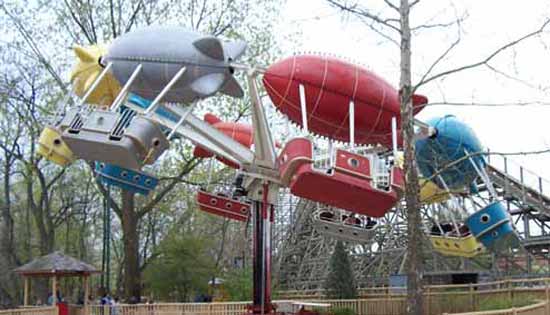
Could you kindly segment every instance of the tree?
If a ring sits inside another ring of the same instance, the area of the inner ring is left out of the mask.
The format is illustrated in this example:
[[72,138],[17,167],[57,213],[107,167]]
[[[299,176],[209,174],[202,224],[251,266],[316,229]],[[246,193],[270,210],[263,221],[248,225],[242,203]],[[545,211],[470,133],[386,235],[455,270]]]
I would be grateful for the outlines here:
[[202,238],[185,235],[174,231],[164,239],[157,249],[155,256],[145,270],[145,277],[150,285],[151,292],[156,298],[160,298],[161,300],[190,301],[194,295],[207,293],[208,282],[215,266],[211,256],[206,252],[209,240]]
[[224,275],[224,286],[229,296],[230,300],[235,301],[244,301],[249,300],[252,293],[253,288],[251,279],[253,274],[251,269],[247,266],[243,268],[236,268],[232,270]]
[[336,244],[335,248],[330,260],[329,267],[329,271],[325,286],[327,297],[337,299],[353,299],[357,297],[357,290],[353,273],[349,257],[347,252],[342,242],[338,241]]
[[405,189],[405,199],[407,222],[407,238],[408,242],[407,253],[407,309],[409,314],[415,314],[419,315],[423,313],[423,302],[422,279],[423,274],[422,265],[422,259],[421,228],[422,224],[420,211],[418,170],[415,155],[415,138],[412,96],[414,92],[411,81],[411,31],[409,21],[409,0],[401,0],[399,9],[401,38],[400,47],[401,54],[399,91],[401,111],[401,126],[403,139],[404,161],[405,180],[406,184]]

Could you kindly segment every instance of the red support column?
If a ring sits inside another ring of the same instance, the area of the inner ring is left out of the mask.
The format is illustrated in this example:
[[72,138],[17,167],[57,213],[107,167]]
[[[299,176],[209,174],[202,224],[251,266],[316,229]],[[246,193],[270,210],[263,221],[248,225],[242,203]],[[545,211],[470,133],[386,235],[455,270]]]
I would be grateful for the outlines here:
[[271,226],[274,216],[273,205],[269,204],[267,194],[269,190],[267,183],[264,187],[264,196],[263,201],[253,201],[252,207],[253,207],[254,240],[253,249],[253,303],[248,309],[249,314],[272,314],[275,310],[271,302]]

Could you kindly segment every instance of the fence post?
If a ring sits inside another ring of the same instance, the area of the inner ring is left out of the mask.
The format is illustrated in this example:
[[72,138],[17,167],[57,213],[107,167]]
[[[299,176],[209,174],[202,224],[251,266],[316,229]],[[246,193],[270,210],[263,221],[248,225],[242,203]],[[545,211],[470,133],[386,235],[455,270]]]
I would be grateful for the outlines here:
[[474,292],[472,283],[469,283],[469,291],[470,301],[471,311],[475,311],[476,310],[474,296]]
[[511,281],[509,282],[511,295],[512,305],[514,305],[515,291],[514,282]]
[[510,282],[510,279],[506,279],[506,283],[508,288],[508,300],[512,301],[512,282]]
[[426,307],[426,315],[430,315],[431,313],[430,314],[431,304],[430,306],[431,302],[430,286],[427,286],[426,295],[426,302],[427,300]]
[[550,301],[550,289],[548,281],[548,279],[545,279],[545,298],[547,302]]

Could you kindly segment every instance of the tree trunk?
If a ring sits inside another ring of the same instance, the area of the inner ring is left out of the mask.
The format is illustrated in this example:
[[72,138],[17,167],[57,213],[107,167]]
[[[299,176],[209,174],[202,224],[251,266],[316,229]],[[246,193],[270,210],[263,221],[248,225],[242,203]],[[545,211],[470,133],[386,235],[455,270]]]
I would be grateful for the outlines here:
[[422,272],[420,230],[421,223],[419,201],[419,187],[417,167],[415,158],[414,143],[414,127],[412,97],[413,92],[411,82],[411,35],[409,21],[409,5],[408,0],[401,0],[400,9],[401,37],[401,74],[400,83],[401,125],[403,138],[405,183],[406,181],[405,194],[408,244],[407,249],[407,314],[423,315],[422,290]]
[[128,301],[136,299],[139,302],[141,295],[141,275],[139,265],[139,248],[138,225],[139,218],[135,210],[134,198],[134,194],[125,190],[122,190],[121,195],[122,202],[121,213],[121,221],[123,232],[123,240],[125,257],[124,274],[124,295]]
[[35,223],[38,229],[40,254],[41,256],[49,254],[53,251],[54,245],[55,231],[48,226],[45,220],[45,216],[46,216],[44,212],[43,203],[37,204],[34,200],[34,194],[33,173],[30,169],[25,180],[26,180],[27,198],[27,205],[31,212],[33,216]]
[[14,221],[11,212],[11,196],[10,191],[11,181],[10,179],[12,163],[12,158],[6,151],[5,155],[4,168],[4,179],[3,183],[4,195],[4,204],[2,208],[2,220],[4,224],[1,230],[2,231],[1,242],[2,250],[4,257],[6,257],[10,268],[15,266],[16,259],[16,253],[14,243]]

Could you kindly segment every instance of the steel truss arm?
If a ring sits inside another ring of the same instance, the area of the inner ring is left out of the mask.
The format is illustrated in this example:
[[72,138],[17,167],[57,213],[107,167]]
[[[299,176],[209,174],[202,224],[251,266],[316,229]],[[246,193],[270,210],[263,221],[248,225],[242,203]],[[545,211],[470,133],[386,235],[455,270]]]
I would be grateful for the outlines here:
[[[175,106],[171,106],[167,109],[182,117],[186,117],[184,122],[175,122],[154,112],[149,113],[148,117],[156,121],[160,124],[170,129],[174,130],[183,137],[201,146],[217,155],[225,158],[235,163],[241,164],[249,164],[253,162],[254,156],[253,152],[241,144],[209,124],[201,120],[191,113],[187,113],[186,109]],[[125,106],[139,113],[144,113],[144,109],[128,102]]]

